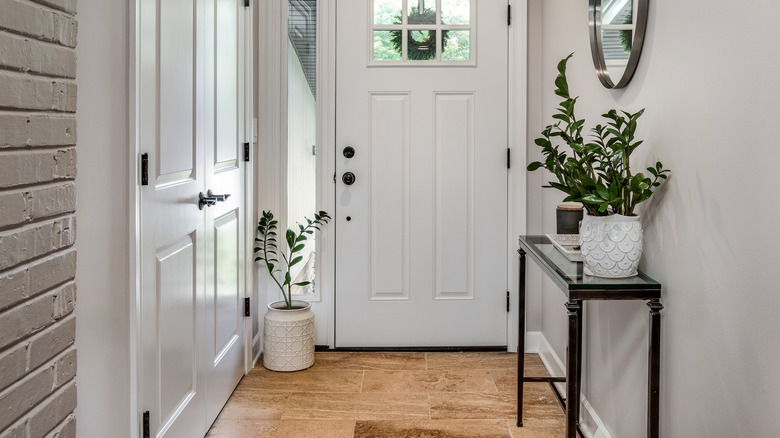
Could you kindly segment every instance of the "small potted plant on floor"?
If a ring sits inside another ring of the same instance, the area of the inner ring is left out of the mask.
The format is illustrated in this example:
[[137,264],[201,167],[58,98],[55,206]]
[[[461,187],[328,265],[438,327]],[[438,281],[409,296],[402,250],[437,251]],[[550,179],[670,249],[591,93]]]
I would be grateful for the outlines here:
[[[256,262],[263,262],[271,278],[281,291],[283,300],[270,303],[264,319],[264,331],[263,364],[267,369],[275,371],[296,371],[308,368],[314,364],[315,324],[310,302],[292,299],[291,290],[293,286],[303,287],[309,285],[310,281],[293,282],[291,268],[303,261],[302,251],[311,235],[331,218],[324,210],[316,213],[313,220],[306,218],[307,225],[298,224],[298,232],[288,228],[283,239],[287,249],[280,249],[277,237],[278,222],[270,211],[264,211],[257,227],[256,246],[254,250]],[[281,282],[277,275],[283,275]]]
[[636,276],[643,245],[641,223],[634,211],[637,205],[647,200],[671,172],[659,162],[647,168],[648,176],[641,172],[633,173],[630,167],[630,155],[643,142],[635,138],[638,120],[645,110],[632,113],[612,109],[602,116],[607,120],[605,125],[598,124],[592,130],[592,141],[586,141],[582,134],[586,120],[575,118],[575,107],[578,97],[571,97],[566,76],[566,65],[572,54],[559,62],[555,94],[564,99],[553,116],[558,122],[546,127],[534,142],[543,149],[544,160],[530,163],[527,168],[531,172],[543,167],[555,176],[556,181],[550,181],[547,186],[561,190],[567,195],[563,202],[581,202],[586,212],[580,230],[580,241],[585,274],[616,278]]

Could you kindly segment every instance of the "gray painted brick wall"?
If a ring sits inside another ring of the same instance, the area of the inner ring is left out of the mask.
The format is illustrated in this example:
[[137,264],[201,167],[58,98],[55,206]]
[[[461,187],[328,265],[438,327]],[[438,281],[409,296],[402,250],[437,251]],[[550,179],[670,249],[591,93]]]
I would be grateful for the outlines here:
[[76,12],[77,0],[0,0],[0,438],[75,438],[76,422],[74,413],[77,399],[77,355],[75,347],[76,253],[74,246],[76,235],[76,110],[77,88],[75,83],[77,28]]

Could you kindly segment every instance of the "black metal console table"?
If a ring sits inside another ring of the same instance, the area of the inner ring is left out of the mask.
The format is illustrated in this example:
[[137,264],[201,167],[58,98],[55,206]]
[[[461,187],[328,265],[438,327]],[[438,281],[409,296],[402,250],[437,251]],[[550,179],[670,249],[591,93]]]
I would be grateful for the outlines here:
[[[566,411],[566,438],[576,438],[579,428],[580,388],[582,364],[582,324],[585,300],[646,300],[650,311],[649,323],[648,388],[647,437],[655,438],[659,437],[660,335],[661,323],[660,312],[663,308],[660,302],[661,284],[640,272],[638,276],[624,279],[610,279],[583,275],[582,262],[571,262],[554,247],[546,236],[519,236],[519,306],[517,416],[517,426],[522,427],[523,382],[548,382]],[[568,314],[568,345],[566,363],[566,377],[524,377],[525,324],[526,254],[530,257],[561,290],[569,298],[565,306]],[[566,394],[565,401],[558,392],[553,383],[566,381]]]

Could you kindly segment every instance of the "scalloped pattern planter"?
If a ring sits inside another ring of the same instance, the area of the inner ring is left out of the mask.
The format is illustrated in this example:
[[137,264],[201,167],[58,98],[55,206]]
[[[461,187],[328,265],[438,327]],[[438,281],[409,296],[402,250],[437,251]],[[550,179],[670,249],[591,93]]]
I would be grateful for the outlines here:
[[623,278],[636,276],[643,249],[643,231],[638,216],[611,215],[602,217],[585,215],[580,230],[580,242],[585,274],[594,276],[610,278]]
[[283,301],[274,302],[268,305],[268,311],[265,316],[264,325],[263,366],[269,370],[286,372],[302,370],[311,367],[314,363],[315,329],[313,313],[309,302],[292,300],[293,307],[299,306],[303,308],[290,310],[282,309],[285,305]]

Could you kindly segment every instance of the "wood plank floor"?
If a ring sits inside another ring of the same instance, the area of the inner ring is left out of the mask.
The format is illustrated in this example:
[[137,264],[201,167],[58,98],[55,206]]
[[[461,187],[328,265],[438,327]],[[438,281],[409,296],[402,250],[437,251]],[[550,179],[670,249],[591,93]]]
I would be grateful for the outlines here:
[[[564,414],[547,383],[527,383],[524,392],[524,428],[515,428],[516,355],[505,353],[364,353],[316,352],[315,365],[307,370],[290,373],[271,372],[259,365],[243,378],[209,432],[207,438],[308,438],[399,438],[403,437],[426,438],[549,438],[565,436]],[[526,376],[548,376],[547,372],[537,355],[526,354]]]

